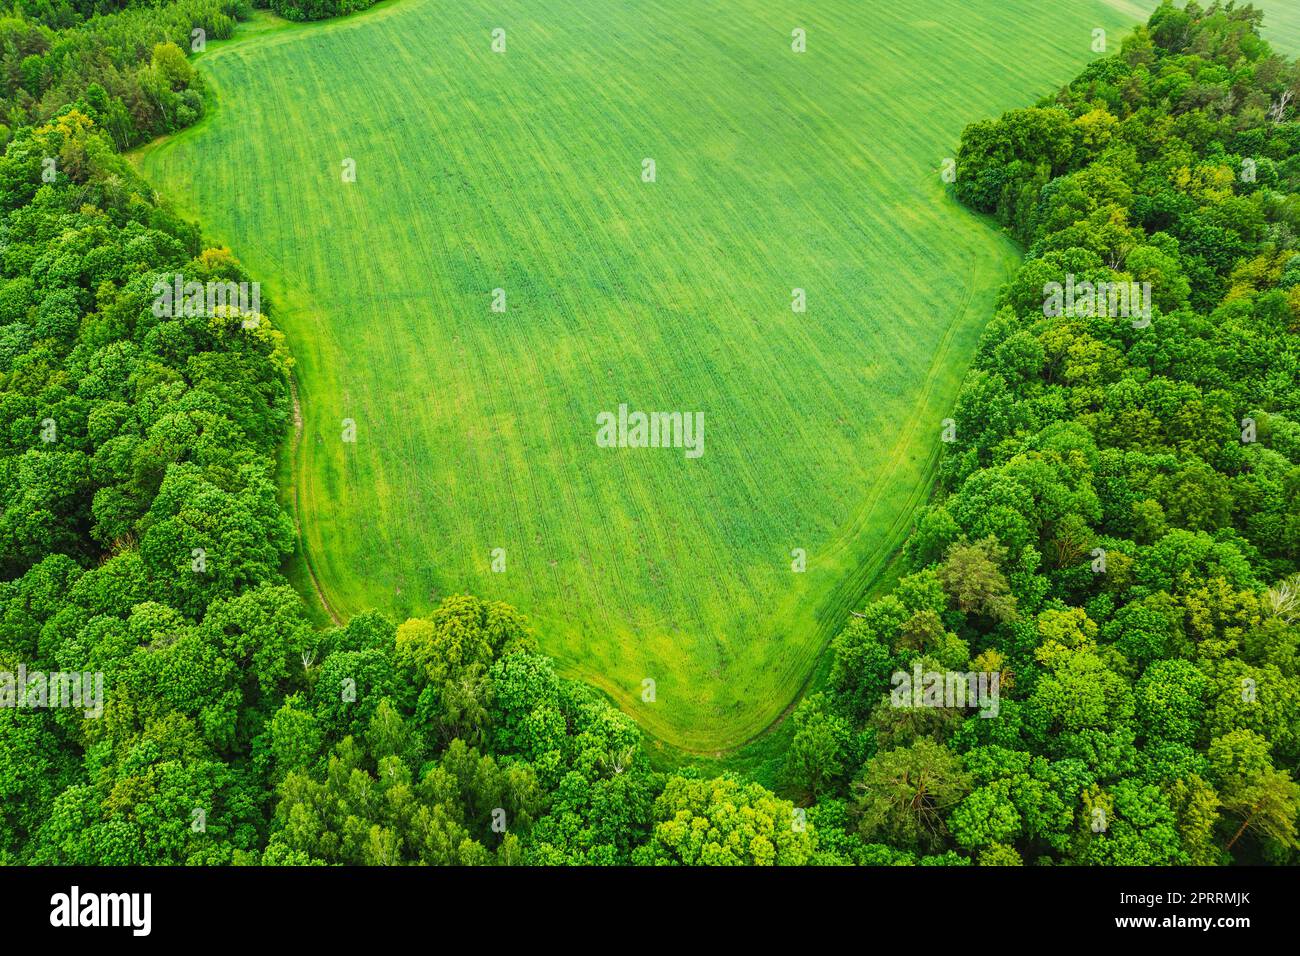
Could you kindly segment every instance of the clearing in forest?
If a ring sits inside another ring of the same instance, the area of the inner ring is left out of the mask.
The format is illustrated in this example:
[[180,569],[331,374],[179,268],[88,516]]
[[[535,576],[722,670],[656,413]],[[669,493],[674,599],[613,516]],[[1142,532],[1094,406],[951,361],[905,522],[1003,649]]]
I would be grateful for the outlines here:
[[[663,741],[700,752],[738,745],[766,727],[797,694],[829,637],[903,538],[932,475],[942,424],[1016,248],[948,197],[941,173],[964,125],[1051,92],[1090,60],[1096,27],[1115,44],[1148,7],[1115,0],[820,0],[816,5],[746,0],[402,0],[335,23],[254,31],[201,57],[216,109],[201,125],[145,151],[140,160],[150,179],[262,279],[295,356],[304,424],[295,477],[305,544],[330,605],[344,616],[374,605],[400,618],[459,590],[511,602],[529,615],[563,671],[598,685]],[[620,447],[622,406],[634,431],[637,412],[681,413],[655,448]],[[613,415],[613,448],[598,438],[602,412]]]

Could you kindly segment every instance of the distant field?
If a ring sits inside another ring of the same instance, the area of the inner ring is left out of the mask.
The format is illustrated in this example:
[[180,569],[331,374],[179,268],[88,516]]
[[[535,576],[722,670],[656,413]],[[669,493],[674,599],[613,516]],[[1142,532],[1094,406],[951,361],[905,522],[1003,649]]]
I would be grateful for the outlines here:
[[[374,605],[399,615],[425,610],[460,589],[514,603],[538,622],[545,648],[569,673],[599,685],[656,736],[689,750],[714,751],[741,743],[769,724],[797,694],[820,650],[901,539],[928,485],[941,425],[1016,249],[945,196],[939,170],[965,124],[1051,91],[1088,61],[1094,26],[1121,34],[1150,7],[1115,0],[910,0],[789,5],[765,0],[403,0],[336,24],[266,30],[210,52],[200,62],[219,104],[209,121],[144,153],[143,170],[265,281],[295,355],[305,423],[296,479],[305,544],[329,603],[343,616]],[[597,447],[597,415],[623,403],[635,410],[703,412],[705,453]],[[807,53],[791,51],[792,28],[807,30]],[[491,51],[493,28],[506,28],[506,53]],[[807,312],[791,311],[793,288],[806,289]],[[793,549],[807,552],[807,572],[792,572]],[[657,182],[642,182],[643,159],[655,159]],[[490,309],[496,288],[505,289],[507,312]],[[356,443],[342,441],[344,419],[356,421]],[[342,182],[343,160],[355,160],[356,182]],[[644,679],[656,681],[656,701],[642,702]],[[505,572],[492,571],[495,548],[504,549]]]
[[1265,24],[1264,35],[1275,49],[1292,57],[1300,55],[1300,0],[1264,0],[1264,2],[1256,3],[1256,7],[1265,11]]

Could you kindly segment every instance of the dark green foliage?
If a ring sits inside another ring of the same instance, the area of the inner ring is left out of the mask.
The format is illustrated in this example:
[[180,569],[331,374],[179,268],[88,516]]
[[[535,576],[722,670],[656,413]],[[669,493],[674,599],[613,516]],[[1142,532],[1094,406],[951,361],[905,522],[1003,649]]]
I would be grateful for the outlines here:
[[179,0],[171,4],[102,2],[97,4],[44,3],[26,0],[0,22],[0,144],[22,125],[46,122],[71,104],[92,118],[120,149],[189,125],[203,113],[203,87],[185,56],[197,45],[196,29],[204,42],[230,37],[237,19],[249,10],[244,0]]
[[378,0],[265,0],[255,5],[267,7],[277,14],[289,20],[300,21],[320,20],[338,16],[344,16],[373,6]]

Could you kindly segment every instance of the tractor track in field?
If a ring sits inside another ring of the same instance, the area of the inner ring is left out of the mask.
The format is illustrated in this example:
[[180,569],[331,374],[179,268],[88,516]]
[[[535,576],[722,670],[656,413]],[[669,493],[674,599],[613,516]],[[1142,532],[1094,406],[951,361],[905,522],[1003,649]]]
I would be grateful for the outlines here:
[[[835,635],[852,612],[851,606],[869,597],[892,563],[901,556],[911,525],[919,509],[933,493],[942,456],[942,446],[936,443],[927,456],[924,475],[890,525],[880,555],[864,563],[852,577],[859,577],[859,587],[850,590],[857,597],[842,602],[840,608],[829,613],[830,622],[820,648],[812,658],[813,664],[801,686],[786,706],[768,724],[741,743],[712,753],[717,760],[733,754],[775,732],[791,715],[813,687],[819,676],[821,666]],[[938,369],[947,361],[955,330],[972,305],[975,295],[975,281],[972,275],[962,300],[935,353],[916,404],[924,408],[934,391]],[[905,434],[901,435],[889,457],[891,475],[899,466],[906,448],[915,447],[915,419]],[[864,522],[875,511],[881,496],[882,480],[872,489],[875,493],[861,511],[858,523]]]
[[[314,592],[326,612],[335,625],[341,626],[345,623],[331,605],[320,582],[302,531],[300,516],[301,511],[300,480],[296,477],[293,482],[293,518],[296,540]],[[293,432],[290,451],[291,469],[297,477],[307,473],[299,468],[299,457],[303,428],[303,421],[296,380],[290,373],[289,383],[292,406]]]

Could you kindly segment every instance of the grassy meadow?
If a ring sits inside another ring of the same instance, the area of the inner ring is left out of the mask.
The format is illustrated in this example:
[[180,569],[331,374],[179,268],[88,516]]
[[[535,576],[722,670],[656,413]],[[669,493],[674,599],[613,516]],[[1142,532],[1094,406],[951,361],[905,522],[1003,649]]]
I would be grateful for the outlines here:
[[[928,489],[943,420],[1017,248],[947,196],[940,172],[964,125],[1050,91],[1087,63],[1095,26],[1118,38],[1149,11],[1148,3],[1037,0],[774,3],[769,0],[401,0],[345,20],[314,26],[255,29],[199,59],[216,107],[199,126],[145,150],[138,160],[153,182],[262,278],[294,354],[304,426],[292,477],[306,553],[329,606],[342,618],[373,605],[399,616],[425,611],[458,590],[509,601],[531,617],[564,672],[598,685],[661,740],[691,752],[717,752],[749,741],[783,712],[813,671],[819,652],[898,547]],[[623,404],[640,411],[703,412],[703,455],[691,459],[679,448],[599,448],[596,417]],[[807,52],[791,50],[793,28],[806,29]],[[793,289],[806,291],[806,312],[792,310]],[[505,53],[491,48],[496,27],[505,31]]]

